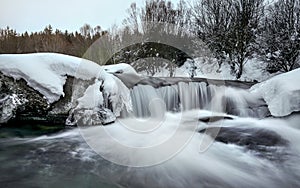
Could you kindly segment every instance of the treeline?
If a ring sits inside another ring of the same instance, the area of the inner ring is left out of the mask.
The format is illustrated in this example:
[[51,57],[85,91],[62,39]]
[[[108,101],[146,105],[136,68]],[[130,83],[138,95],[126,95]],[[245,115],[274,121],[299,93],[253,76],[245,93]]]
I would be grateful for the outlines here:
[[99,38],[107,33],[107,31],[102,31],[100,25],[93,28],[90,25],[86,24],[80,28],[80,32],[68,32],[67,30],[63,32],[57,29],[54,32],[51,25],[46,26],[44,30],[40,32],[34,32],[30,33],[26,32],[21,34],[18,33],[14,30],[8,27],[0,30],[0,53],[24,53],[47,52],[54,52],[67,54],[79,57],[82,57],[88,48]]
[[[300,0],[277,0],[270,3],[264,0],[196,0],[192,2],[181,0],[175,5],[171,1],[159,0],[146,0],[144,7],[137,7],[136,3],[132,3],[127,12],[127,16],[124,20],[124,26],[119,28],[115,26],[108,31],[102,31],[100,27],[93,28],[88,25],[84,25],[79,32],[71,33],[52,30],[51,26],[47,26],[42,32],[17,34],[14,30],[7,28],[0,31],[0,53],[17,53],[40,52],[46,51],[63,53],[81,57],[92,43],[101,37],[109,44],[103,49],[95,49],[85,57],[100,63],[130,63],[143,58],[163,58],[180,65],[189,57],[180,51],[184,49],[194,56],[211,56],[218,61],[219,65],[226,63],[230,65],[232,73],[238,78],[242,76],[244,64],[251,58],[258,58],[267,63],[267,71],[272,72],[293,70],[299,66],[300,40]],[[183,49],[179,50],[156,43],[151,43],[151,37],[158,34],[163,39],[172,41],[174,37]],[[164,62],[155,62],[149,66],[146,61],[138,65],[141,70],[152,70],[151,74],[155,74],[155,69],[168,66],[170,70],[170,76],[172,76],[173,67]],[[148,24],[150,23],[168,23],[173,26],[161,27],[160,24]],[[146,41],[133,45],[131,41]],[[194,40],[195,36],[199,40]]]

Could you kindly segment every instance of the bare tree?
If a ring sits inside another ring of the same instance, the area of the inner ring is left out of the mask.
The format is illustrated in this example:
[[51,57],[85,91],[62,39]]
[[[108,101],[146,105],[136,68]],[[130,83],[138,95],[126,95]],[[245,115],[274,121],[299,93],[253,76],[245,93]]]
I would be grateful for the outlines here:
[[[157,39],[162,39],[165,41],[173,41],[179,43],[180,40],[181,46],[187,46],[191,44],[185,44],[188,40],[187,30],[183,29],[183,26],[189,22],[189,10],[186,4],[183,0],[180,0],[176,7],[171,1],[159,0],[147,0],[144,7],[138,8],[134,2],[128,10],[128,15],[124,22],[126,26],[123,31],[121,37],[123,42],[127,41],[131,38],[133,39],[137,37],[145,42],[138,45],[133,45],[132,48],[128,47],[124,53],[123,57],[131,62],[140,58],[147,58],[151,62],[153,67],[148,64],[144,66],[151,69],[151,74],[163,67],[169,69],[171,76],[174,76],[175,63],[183,61],[185,55],[180,53],[179,50],[175,50],[162,44],[155,44],[151,41],[157,41]],[[157,58],[165,58],[169,60],[166,66],[166,61],[156,61]],[[154,60],[149,57],[155,57]]]

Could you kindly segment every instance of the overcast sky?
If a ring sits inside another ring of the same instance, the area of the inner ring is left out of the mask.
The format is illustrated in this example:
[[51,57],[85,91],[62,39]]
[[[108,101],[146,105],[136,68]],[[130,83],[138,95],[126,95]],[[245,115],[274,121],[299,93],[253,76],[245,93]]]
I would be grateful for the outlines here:
[[7,26],[17,30],[17,32],[32,31],[42,31],[47,25],[51,24],[54,29],[58,28],[63,31],[66,30],[73,31],[77,30],[86,23],[90,24],[93,27],[100,25],[103,29],[107,29],[115,23],[120,25],[126,14],[126,11],[132,2],[136,2],[139,6],[144,5],[144,0],[1,0],[0,7],[0,28],[3,28]]

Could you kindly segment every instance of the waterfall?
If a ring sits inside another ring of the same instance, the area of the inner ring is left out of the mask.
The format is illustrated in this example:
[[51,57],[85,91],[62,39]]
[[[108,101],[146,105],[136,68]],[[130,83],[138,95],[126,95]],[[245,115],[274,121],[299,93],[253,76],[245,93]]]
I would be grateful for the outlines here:
[[209,102],[210,96],[207,94],[209,94],[209,90],[207,87],[206,83],[202,82],[198,83],[197,82],[193,82],[187,83],[181,82],[179,83],[178,84],[178,91],[179,97],[181,104],[181,110],[185,111],[193,109],[204,109],[207,105],[208,100]]
[[151,116],[154,117],[161,114],[165,111],[172,112],[186,111],[194,109],[198,109],[209,110],[217,112],[221,112],[244,117],[264,117],[268,115],[267,111],[264,107],[264,102],[259,99],[246,90],[223,86],[209,85],[204,82],[180,82],[174,85],[156,88],[149,85],[138,85],[131,89],[131,96],[133,107],[133,111],[131,115],[126,112],[121,113],[123,117],[135,116],[136,117],[147,117]]

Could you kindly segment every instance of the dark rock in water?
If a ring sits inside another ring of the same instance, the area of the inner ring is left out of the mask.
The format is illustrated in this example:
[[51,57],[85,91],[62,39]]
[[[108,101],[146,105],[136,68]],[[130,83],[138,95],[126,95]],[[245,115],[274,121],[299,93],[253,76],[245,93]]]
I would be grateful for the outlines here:
[[232,120],[233,118],[234,117],[226,116],[211,116],[209,117],[203,117],[199,118],[199,122],[200,121],[207,123],[210,122],[214,122],[222,120]]
[[116,118],[111,110],[110,110],[106,108],[103,108],[101,109],[97,112],[99,117],[101,120],[101,124],[103,125],[107,125],[115,122]]
[[78,110],[76,109],[71,111],[69,116],[68,116],[66,120],[66,124],[71,126],[74,125],[82,126],[99,125],[107,125],[115,122],[116,118],[116,117],[110,109],[104,108],[103,107],[93,110],[88,109],[84,110]]
[[216,135],[215,141],[220,142],[227,144],[233,144],[244,147],[248,150],[255,152],[255,155],[272,160],[281,160],[284,156],[283,150],[289,145],[288,141],[284,139],[279,135],[275,132],[270,130],[265,129],[253,128],[229,127],[220,127],[222,128],[214,127],[201,130],[198,132],[207,134],[211,136]]
[[247,97],[244,98],[246,104],[245,106],[241,106],[237,105],[233,98],[227,97],[226,97],[222,100],[224,100],[225,112],[229,114],[236,115],[242,117],[251,117],[262,118],[269,117],[272,115],[271,114],[266,103],[263,99],[258,99],[254,101],[247,99]]

